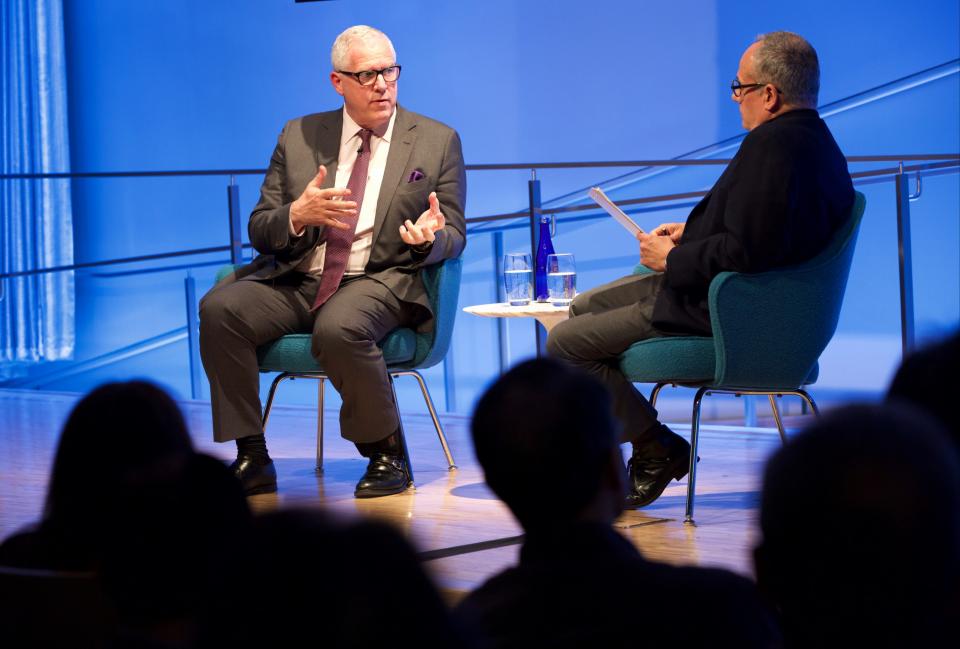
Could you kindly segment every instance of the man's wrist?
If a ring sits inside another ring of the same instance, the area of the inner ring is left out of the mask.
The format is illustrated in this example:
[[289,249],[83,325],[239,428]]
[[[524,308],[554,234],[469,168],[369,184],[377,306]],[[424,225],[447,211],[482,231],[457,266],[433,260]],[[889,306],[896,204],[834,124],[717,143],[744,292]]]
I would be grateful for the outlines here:
[[296,202],[290,204],[289,215],[289,227],[291,235],[296,236],[301,236],[305,226],[300,222],[298,214],[296,210]]
[[411,246],[414,251],[422,254],[426,253],[431,249],[433,245],[433,241],[425,241],[425,242]]

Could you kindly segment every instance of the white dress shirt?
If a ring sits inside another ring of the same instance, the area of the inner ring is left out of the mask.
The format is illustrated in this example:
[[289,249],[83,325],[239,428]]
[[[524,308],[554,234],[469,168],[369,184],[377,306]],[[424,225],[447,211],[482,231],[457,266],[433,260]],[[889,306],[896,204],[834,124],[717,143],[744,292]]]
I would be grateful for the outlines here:
[[[371,252],[374,221],[382,181],[390,146],[396,115],[395,109],[382,138],[373,133],[370,139],[371,156],[368,167],[368,174],[364,192],[364,196],[354,237],[344,274],[355,275],[363,273]],[[334,188],[346,188],[361,146],[360,127],[350,116],[344,108],[337,169]],[[321,243],[296,266],[296,270],[318,275],[322,273],[325,254],[325,243]],[[291,221],[290,232],[295,236],[299,236],[295,231]]]

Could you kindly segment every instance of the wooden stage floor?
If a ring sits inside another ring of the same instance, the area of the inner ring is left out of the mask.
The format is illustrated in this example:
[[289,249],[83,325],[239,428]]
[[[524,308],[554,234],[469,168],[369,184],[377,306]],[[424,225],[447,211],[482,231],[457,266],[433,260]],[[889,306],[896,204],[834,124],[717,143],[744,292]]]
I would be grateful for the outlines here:
[[[315,409],[276,405],[267,430],[269,448],[279,470],[279,493],[252,497],[251,504],[258,511],[291,505],[325,508],[346,516],[370,516],[389,521],[408,536],[425,558],[425,565],[448,596],[454,598],[516,561],[521,531],[504,505],[488,491],[471,449],[467,417],[454,415],[441,416],[458,469],[449,472],[428,415],[403,414],[417,485],[402,495],[357,501],[351,493],[366,464],[351,445],[339,437],[336,412],[326,412],[325,471],[321,476],[314,472]],[[765,459],[780,445],[775,429],[755,429],[707,424],[702,431],[697,493],[696,526],[683,525],[686,482],[673,482],[659,500],[647,509],[625,512],[616,525],[648,558],[679,564],[722,566],[751,577],[751,550],[754,542],[760,477]],[[59,431],[78,395],[20,390],[0,391],[0,539],[39,517]],[[197,449],[230,461],[234,445],[212,443],[209,405],[203,402],[182,402]],[[690,433],[688,421],[670,425],[682,435]],[[789,418],[788,426],[798,426],[802,420]]]

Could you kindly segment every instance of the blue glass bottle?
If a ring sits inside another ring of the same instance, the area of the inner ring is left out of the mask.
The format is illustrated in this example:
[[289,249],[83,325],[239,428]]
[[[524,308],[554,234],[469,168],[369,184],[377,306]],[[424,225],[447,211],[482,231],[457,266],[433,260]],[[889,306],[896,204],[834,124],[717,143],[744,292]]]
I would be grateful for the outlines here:
[[535,262],[534,285],[535,300],[539,302],[548,302],[547,268],[547,256],[555,253],[550,234],[550,218],[546,216],[541,216],[540,221],[538,243]]

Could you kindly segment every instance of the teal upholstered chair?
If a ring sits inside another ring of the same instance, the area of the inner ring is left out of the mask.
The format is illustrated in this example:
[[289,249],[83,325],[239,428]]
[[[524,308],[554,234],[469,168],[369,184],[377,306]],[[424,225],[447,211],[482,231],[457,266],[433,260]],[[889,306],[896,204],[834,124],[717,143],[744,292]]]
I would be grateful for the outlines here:
[[[382,348],[391,380],[403,375],[412,376],[417,379],[450,469],[456,467],[429,391],[419,371],[433,366],[442,361],[449,348],[457,309],[462,262],[459,257],[422,269],[421,275],[435,315],[433,331],[422,334],[408,328],[399,328],[388,334],[380,344]],[[271,385],[262,419],[262,425],[265,430],[278,386],[287,379],[310,378],[319,380],[318,395],[316,467],[319,473],[323,467],[323,417],[325,373],[311,353],[311,333],[286,335],[257,349],[257,353],[260,372],[280,372]],[[227,265],[218,272],[217,281],[228,275],[236,267]]]
[[[656,383],[649,399],[654,406],[661,389],[668,384],[699,388],[694,398],[691,428],[691,446],[685,521],[693,523],[693,517],[700,411],[702,398],[712,393],[768,396],[782,441],[787,440],[774,396],[793,395],[800,397],[817,413],[816,404],[802,386],[815,382],[818,374],[818,359],[835,331],[865,203],[864,195],[856,191],[850,218],[836,233],[827,248],[816,257],[800,265],[757,274],[722,272],[713,279],[709,288],[708,300],[713,337],[684,336],[648,339],[634,344],[620,356],[620,367],[626,377],[636,383]],[[637,272],[649,272],[639,266]]]

